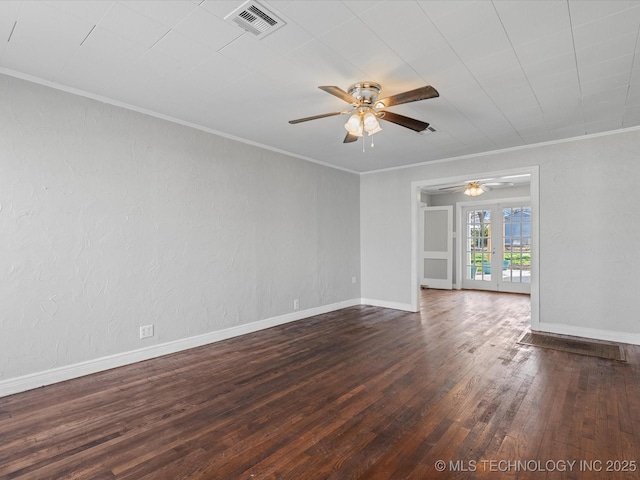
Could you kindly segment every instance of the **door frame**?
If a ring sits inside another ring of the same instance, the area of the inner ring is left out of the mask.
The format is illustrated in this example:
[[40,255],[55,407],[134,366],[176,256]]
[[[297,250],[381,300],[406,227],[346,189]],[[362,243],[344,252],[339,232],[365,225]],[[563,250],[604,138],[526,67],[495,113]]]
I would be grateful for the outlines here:
[[[539,241],[539,166],[527,167],[496,171],[490,171],[468,172],[462,175],[435,178],[428,180],[411,182],[410,192],[411,210],[411,263],[410,294],[412,311],[416,312],[420,311],[420,284],[418,264],[419,252],[419,209],[421,196],[420,191],[421,187],[438,186],[444,184],[451,184],[463,182],[473,176],[494,176],[498,177],[511,175],[530,174],[530,195],[532,220],[531,224],[532,248],[532,256],[531,273],[532,277],[531,290],[531,328],[539,331],[540,317],[540,300]],[[456,240],[459,232],[455,232]]]

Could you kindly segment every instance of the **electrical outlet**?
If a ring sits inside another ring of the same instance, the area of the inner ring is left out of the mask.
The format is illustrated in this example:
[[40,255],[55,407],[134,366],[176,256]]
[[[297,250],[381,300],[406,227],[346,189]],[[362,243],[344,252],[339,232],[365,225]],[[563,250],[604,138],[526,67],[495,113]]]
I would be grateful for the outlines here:
[[294,311],[295,311],[299,310],[299,301],[298,299],[294,299],[293,303],[293,307]]
[[357,277],[355,276],[353,276],[351,280],[352,284],[356,284],[357,282]]
[[140,339],[151,337],[154,335],[154,328],[153,324],[149,324],[151,325],[140,326],[140,332],[139,330],[140,335]]

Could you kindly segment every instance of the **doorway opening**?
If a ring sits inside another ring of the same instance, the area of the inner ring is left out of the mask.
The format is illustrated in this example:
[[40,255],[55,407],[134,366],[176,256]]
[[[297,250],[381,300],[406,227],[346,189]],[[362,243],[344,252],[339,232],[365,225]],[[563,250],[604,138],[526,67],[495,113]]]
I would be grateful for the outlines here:
[[[490,178],[516,178],[527,177],[529,184],[527,195],[506,198],[495,192],[490,192],[482,197],[468,197],[462,194],[454,203],[456,215],[452,236],[454,256],[451,265],[454,289],[470,288],[485,289],[508,292],[529,293],[531,297],[531,328],[537,330],[539,323],[539,258],[538,254],[539,236],[539,168],[535,166],[502,171],[484,172],[475,175]],[[426,192],[450,189],[450,185],[463,184],[469,180],[470,174],[412,182],[412,254],[411,303],[413,311],[420,311],[420,287],[424,284],[425,240],[421,230],[425,209],[442,205],[429,204],[425,200]]]

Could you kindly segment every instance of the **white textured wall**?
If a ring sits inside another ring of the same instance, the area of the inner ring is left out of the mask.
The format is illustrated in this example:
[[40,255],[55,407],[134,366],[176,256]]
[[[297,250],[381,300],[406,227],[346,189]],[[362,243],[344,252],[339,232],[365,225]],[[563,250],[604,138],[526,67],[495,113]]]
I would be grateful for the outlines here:
[[570,332],[615,332],[618,339],[628,335],[629,341],[637,343],[640,338],[640,316],[636,305],[637,295],[640,290],[640,224],[639,219],[640,199],[637,189],[640,182],[640,131],[632,130],[609,135],[513,151],[507,151],[468,159],[363,175],[361,179],[361,231],[362,297],[409,305],[411,301],[411,182],[458,176],[476,176],[486,172],[507,170],[512,168],[540,166],[540,322],[567,326]]
[[[5,76],[0,76],[0,381],[289,313],[297,297],[302,310],[360,297],[359,284],[351,284],[351,276],[359,276],[359,176],[313,164],[141,114]],[[156,337],[138,340],[138,326],[154,323]]]

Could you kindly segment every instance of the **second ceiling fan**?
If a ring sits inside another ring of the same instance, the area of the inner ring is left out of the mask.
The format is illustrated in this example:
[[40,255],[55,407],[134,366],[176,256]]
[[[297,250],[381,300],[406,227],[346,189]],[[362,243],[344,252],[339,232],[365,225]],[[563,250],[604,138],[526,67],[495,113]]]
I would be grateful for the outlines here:
[[485,192],[490,191],[496,188],[502,188],[515,186],[513,182],[488,181],[482,180],[474,180],[463,183],[464,184],[445,187],[438,189],[442,193],[449,193],[462,192],[468,196],[478,196]]
[[381,87],[378,83],[366,81],[353,84],[345,91],[336,86],[319,86],[318,88],[339,98],[351,105],[352,109],[333,112],[291,120],[290,125],[337,115],[351,115],[345,126],[347,133],[343,142],[348,143],[355,141],[366,133],[370,136],[381,130],[378,120],[384,120],[410,129],[420,133],[429,127],[429,123],[418,120],[385,110],[386,108],[396,105],[438,97],[439,95],[436,89],[429,85],[380,99],[378,97],[381,91]]

